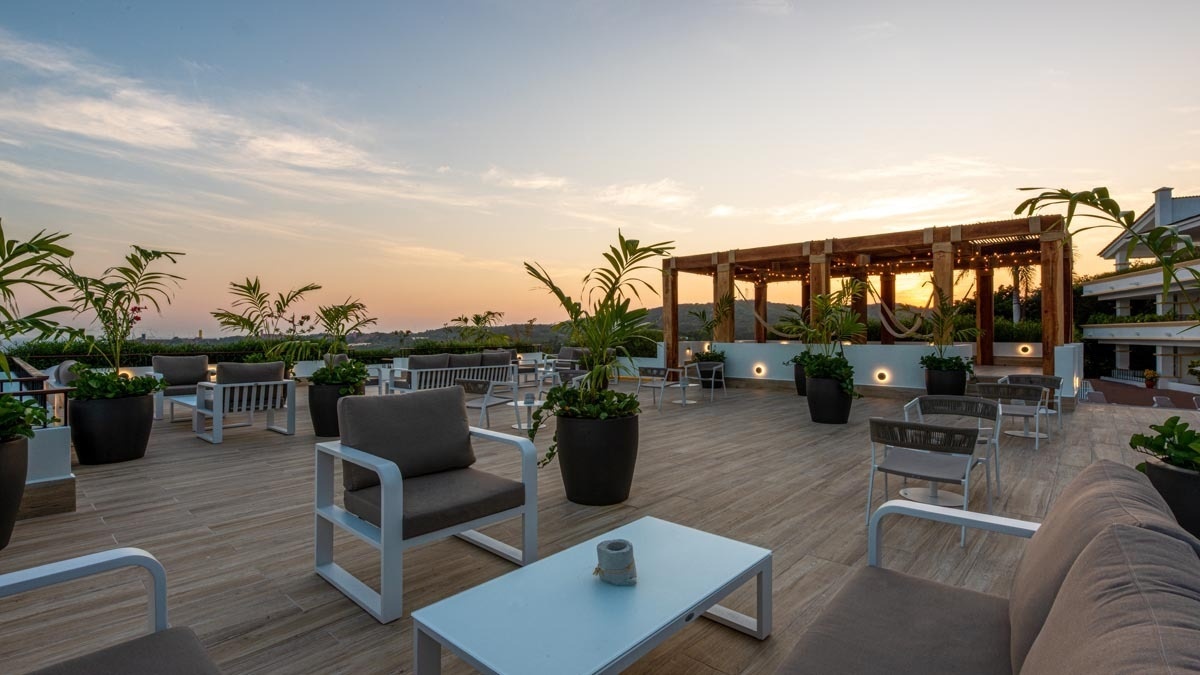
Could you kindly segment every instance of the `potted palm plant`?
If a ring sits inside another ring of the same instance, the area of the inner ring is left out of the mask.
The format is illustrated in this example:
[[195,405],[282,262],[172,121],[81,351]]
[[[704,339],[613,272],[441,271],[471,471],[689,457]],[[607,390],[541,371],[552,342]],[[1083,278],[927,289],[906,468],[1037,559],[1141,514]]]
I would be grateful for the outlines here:
[[810,337],[809,325],[805,317],[804,310],[789,305],[775,327],[770,330],[782,336],[800,340],[805,346],[804,351],[794,355],[782,364],[793,366],[794,380],[797,396],[805,396],[807,392],[807,382],[805,365],[811,354],[809,345],[807,341]]
[[102,464],[132,460],[144,457],[153,423],[152,394],[164,385],[152,375],[133,377],[120,371],[124,345],[146,310],[161,311],[161,305],[171,303],[171,288],[183,280],[180,276],[151,269],[156,262],[164,260],[174,263],[182,253],[147,249],[135,245],[125,259],[126,264],[110,267],[98,278],[77,273],[66,261],[58,264],[55,270],[62,280],[55,290],[69,294],[69,301],[78,314],[92,313],[101,330],[101,337],[83,335],[90,353],[99,353],[108,367],[97,371],[78,363],[73,369],[79,376],[68,396],[72,443],[81,464]]
[[365,364],[346,358],[348,336],[376,323],[377,319],[368,315],[364,302],[348,298],[344,303],[319,307],[316,313],[316,323],[322,334],[316,339],[301,339],[285,341],[272,348],[272,354],[288,359],[297,360],[318,357],[324,359],[324,365],[312,374],[308,389],[309,412],[316,436],[335,437],[340,435],[337,411],[338,401],[343,396],[364,393],[364,386],[368,376]]
[[1172,416],[1161,425],[1149,425],[1156,435],[1134,434],[1130,440],[1130,447],[1142,453],[1150,455],[1152,459],[1137,466],[1149,479],[1165,500],[1182,527],[1194,535],[1200,536],[1200,433],[1189,428],[1189,424],[1180,422],[1180,416]]
[[629,356],[623,344],[636,339],[648,339],[642,334],[648,322],[645,308],[631,308],[632,297],[640,298],[640,290],[657,293],[650,284],[636,276],[640,271],[655,269],[645,262],[667,254],[673,247],[667,242],[645,245],[618,232],[618,243],[605,253],[607,266],[595,268],[584,277],[581,302],[566,294],[540,263],[525,263],[526,272],[554,295],[568,315],[557,327],[569,331],[589,353],[588,368],[578,387],[558,386],[549,391],[542,407],[536,410],[529,434],[532,439],[549,417],[558,419],[553,440],[539,466],[544,466],[557,457],[568,500],[579,504],[604,505],[619,503],[628,498],[637,458],[639,404],[636,396],[607,389],[608,374],[619,356]]
[[850,307],[854,298],[866,291],[865,282],[849,279],[843,281],[842,288],[834,293],[814,295],[811,300],[811,317],[801,333],[812,350],[804,360],[808,406],[813,422],[829,424],[844,424],[848,421],[853,399],[860,396],[854,386],[854,369],[844,354],[843,344],[865,334],[866,326],[861,317]]
[[957,320],[961,312],[961,306],[955,304],[941,289],[934,287],[936,303],[932,310],[923,319],[929,330],[919,337],[930,342],[934,349],[933,353],[922,356],[919,363],[924,367],[927,393],[933,395],[964,395],[969,374],[973,374],[973,364],[971,360],[958,355],[948,355],[946,351],[958,341],[973,340],[979,333],[975,327],[958,327]]

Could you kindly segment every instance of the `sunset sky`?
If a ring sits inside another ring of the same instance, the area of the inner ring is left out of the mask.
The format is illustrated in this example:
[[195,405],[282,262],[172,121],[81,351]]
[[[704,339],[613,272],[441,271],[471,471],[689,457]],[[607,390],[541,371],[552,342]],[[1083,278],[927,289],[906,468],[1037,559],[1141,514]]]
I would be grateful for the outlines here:
[[[777,0],[661,2],[58,2],[11,0],[0,6],[0,215],[10,238],[46,229],[70,232],[79,268],[93,273],[117,261],[131,243],[187,252],[175,271],[186,277],[173,306],[142,324],[151,336],[218,334],[209,310],[228,305],[227,282],[258,274],[270,290],[320,282],[314,303],[363,298],[383,330],[436,328],[458,314],[497,310],[510,322],[559,320],[564,314],[523,272],[522,261],[539,261],[571,288],[617,235],[675,241],[679,255],[1010,217],[1026,185],[1084,189],[1107,184],[1126,208],[1142,212],[1159,186],[1174,186],[1176,196],[1200,193],[1199,2],[808,2]],[[1077,237],[1080,274],[1110,269],[1093,255],[1112,233]],[[711,281],[685,277],[681,301],[711,301]],[[772,301],[798,302],[799,285],[771,286]]]

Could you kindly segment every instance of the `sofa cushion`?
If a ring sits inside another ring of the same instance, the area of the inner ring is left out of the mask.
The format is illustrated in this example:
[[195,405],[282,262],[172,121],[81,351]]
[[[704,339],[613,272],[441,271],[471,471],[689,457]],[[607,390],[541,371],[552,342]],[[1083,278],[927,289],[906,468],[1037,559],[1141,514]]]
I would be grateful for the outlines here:
[[1091,464],[1066,486],[1047,514],[1046,519],[1027,545],[1015,574],[1010,595],[1010,620],[1012,628],[1012,660],[1014,671],[1019,671],[1029,649],[1040,631],[1064,579],[1079,555],[1095,536],[1114,523],[1137,526],[1173,536],[1200,550],[1200,542],[1186,533],[1175,520],[1166,504],[1144,475],[1130,467],[1103,460]]
[[197,392],[197,384],[180,384],[168,386],[162,392],[164,396],[178,396],[195,395]]
[[809,627],[778,672],[795,674],[870,673],[927,673],[931,672],[992,673],[1010,675],[1009,650],[1008,602],[1000,598],[875,567],[867,567],[856,571]]
[[128,675],[134,673],[141,675],[220,675],[220,671],[208,656],[194,632],[187,627],[177,627],[146,635],[120,644],[35,671],[35,675]]
[[480,366],[495,366],[510,365],[514,359],[508,350],[499,350],[497,351],[486,351],[481,354]]
[[[346,396],[337,402],[342,444],[395,462],[404,479],[471,466],[475,460],[471,442],[463,389],[458,386],[385,396]],[[378,484],[378,475],[371,470],[343,462],[343,484],[347,490],[356,490]]]
[[[408,539],[521,506],[524,502],[524,487],[522,483],[506,479],[483,471],[467,468],[420,476],[403,480],[403,537]],[[347,510],[365,520],[379,526],[381,486],[376,485],[363,489],[344,492],[344,502]]]
[[259,363],[245,363],[223,362],[217,364],[215,381],[219,384],[232,384],[262,382],[275,382],[284,380],[285,364],[281,361]]
[[469,354],[448,354],[448,367],[454,368],[473,367],[478,367],[481,363],[481,353],[473,353]]
[[1138,527],[1114,524],[1093,539],[1079,556],[1064,581],[1042,629],[1026,657],[1021,674],[1036,675],[1066,673],[1176,673],[1200,671],[1200,559],[1189,545],[1174,537]]
[[152,359],[153,372],[161,374],[164,382],[168,385],[194,385],[199,382],[208,382],[208,359],[207,355],[189,356],[166,356],[154,355]]
[[408,370],[414,370],[439,369],[448,367],[449,359],[450,354],[444,354],[422,355],[415,355],[408,358]]

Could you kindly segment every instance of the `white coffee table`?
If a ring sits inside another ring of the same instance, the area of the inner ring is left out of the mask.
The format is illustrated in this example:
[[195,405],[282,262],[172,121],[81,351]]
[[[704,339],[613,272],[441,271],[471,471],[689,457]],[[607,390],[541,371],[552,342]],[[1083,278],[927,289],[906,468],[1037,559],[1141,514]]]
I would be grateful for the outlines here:
[[[762,640],[771,633],[772,552],[768,550],[651,517],[646,517],[412,613],[417,675],[439,674],[443,646],[483,673],[523,675],[619,672],[701,615]],[[639,582],[627,588],[605,584],[592,575],[598,542],[618,537],[633,542]],[[744,583],[757,577],[757,620],[716,604]]]
[[[528,430],[533,428],[532,415],[534,410],[544,405],[545,401],[540,399],[534,399],[530,402],[523,399],[507,402],[508,406],[514,407],[516,414],[517,423],[509,426],[514,429],[523,430]],[[523,407],[526,412],[526,418],[525,423],[521,421],[520,411]]]

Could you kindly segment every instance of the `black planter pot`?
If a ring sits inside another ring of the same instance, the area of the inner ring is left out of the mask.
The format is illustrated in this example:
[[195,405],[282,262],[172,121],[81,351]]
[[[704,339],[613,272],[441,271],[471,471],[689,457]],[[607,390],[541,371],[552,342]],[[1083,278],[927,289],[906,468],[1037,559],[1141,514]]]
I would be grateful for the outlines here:
[[713,379],[711,379],[711,374],[718,362],[706,362],[702,361],[698,362],[699,370],[702,375],[701,381],[702,388],[709,389],[713,387],[715,383]]
[[[309,411],[315,435],[321,437],[339,437],[340,433],[337,409],[338,400],[344,395],[339,393],[344,385],[336,384],[308,384],[308,393]],[[360,385],[355,393],[360,394],[364,393],[364,388]]]
[[115,463],[139,459],[145,455],[153,423],[153,395],[145,395],[111,399],[71,400],[69,404],[71,438],[79,463],[87,465]]
[[952,395],[961,396],[965,394],[967,379],[967,372],[962,370],[944,371],[925,369],[925,380],[927,393],[931,395]]
[[1151,460],[1144,464],[1145,472],[1152,483],[1170,507],[1182,527],[1193,535],[1200,536],[1200,473],[1166,464],[1157,460]]
[[24,491],[27,475],[28,451],[28,439],[22,437],[0,444],[0,549],[5,548],[9,543]]
[[632,416],[605,420],[558,417],[556,435],[558,447],[558,462],[568,501],[584,505],[609,505],[623,502],[628,498],[636,464],[638,445],[638,416]]
[[853,398],[843,390],[840,381],[830,378],[807,378],[807,401],[812,421],[825,424],[844,424],[848,422]]
[[807,392],[806,381],[806,374],[802,364],[794,364],[794,378],[797,395],[801,396],[805,396]]

